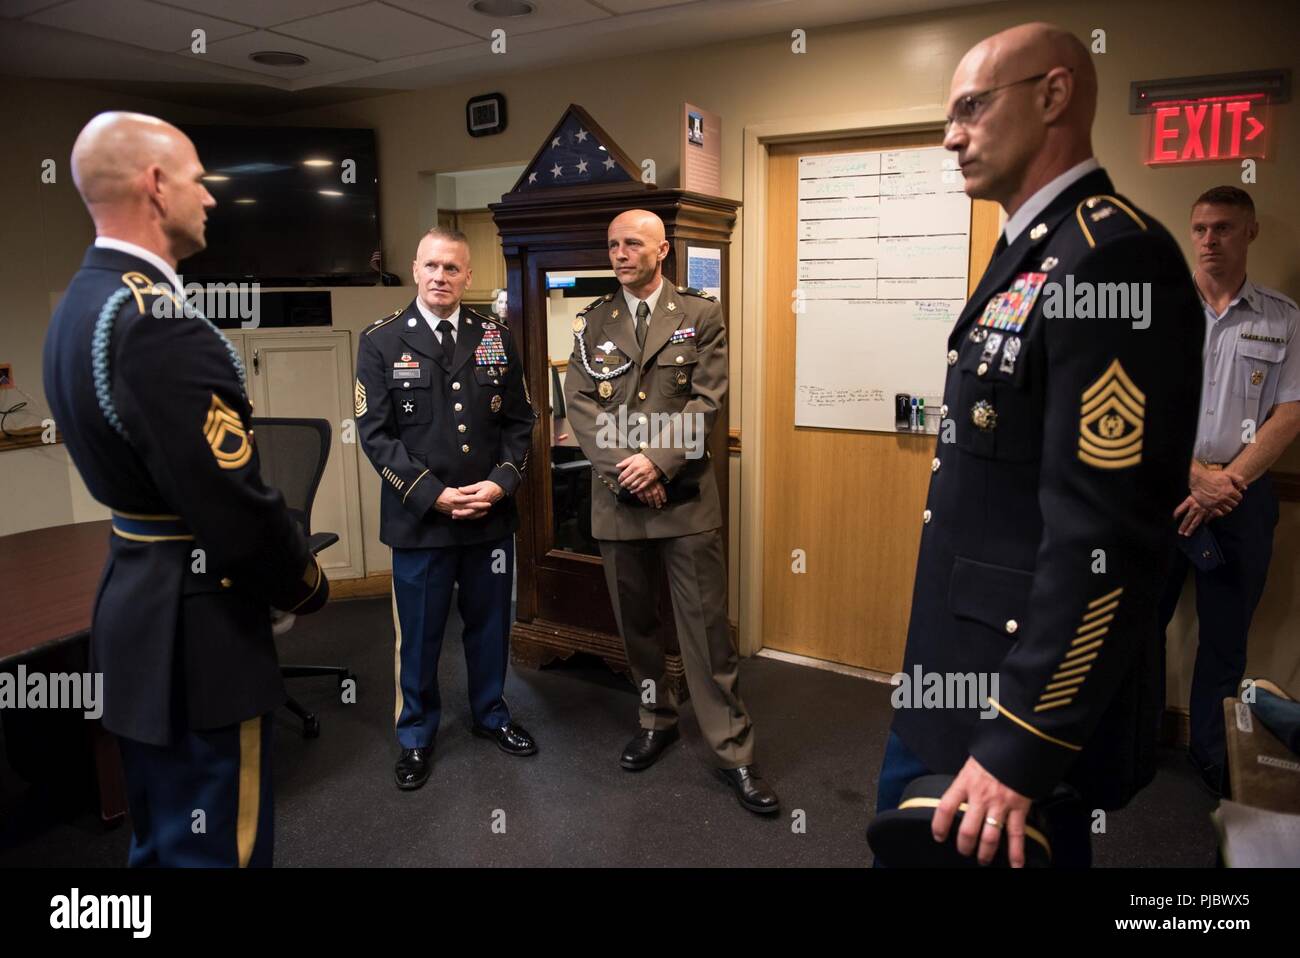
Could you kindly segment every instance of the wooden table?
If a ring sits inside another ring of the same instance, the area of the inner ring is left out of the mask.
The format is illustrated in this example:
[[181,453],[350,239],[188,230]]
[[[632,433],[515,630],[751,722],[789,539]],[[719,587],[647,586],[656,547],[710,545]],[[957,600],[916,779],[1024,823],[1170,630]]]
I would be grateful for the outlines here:
[[64,643],[88,638],[93,602],[108,550],[111,522],[105,520],[42,529],[0,537],[0,605],[4,618],[4,628],[0,632],[0,664]]
[[[88,647],[93,604],[108,550],[112,522],[105,520],[42,529],[0,537],[0,614],[4,615],[0,635],[0,666],[8,666],[76,643]],[[106,821],[116,821],[126,814],[124,781],[116,742],[96,719],[88,724],[99,784],[101,817]]]

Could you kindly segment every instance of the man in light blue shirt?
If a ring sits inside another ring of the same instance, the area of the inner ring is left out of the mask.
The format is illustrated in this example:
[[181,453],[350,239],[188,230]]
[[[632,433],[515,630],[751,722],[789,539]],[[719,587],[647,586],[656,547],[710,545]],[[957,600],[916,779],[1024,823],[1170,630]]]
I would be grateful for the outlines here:
[[1294,301],[1247,279],[1247,250],[1260,231],[1252,200],[1243,189],[1223,185],[1204,192],[1192,207],[1191,226],[1196,262],[1194,278],[1203,303],[1206,325],[1203,384],[1198,430],[1189,478],[1189,494],[1175,511],[1182,554],[1173,569],[1161,609],[1162,632],[1172,618],[1191,562],[1195,568],[1199,642],[1190,697],[1190,757],[1213,792],[1221,791],[1225,752],[1222,699],[1234,695],[1245,671],[1249,624],[1265,585],[1279,505],[1267,472],[1300,432],[1300,314]]

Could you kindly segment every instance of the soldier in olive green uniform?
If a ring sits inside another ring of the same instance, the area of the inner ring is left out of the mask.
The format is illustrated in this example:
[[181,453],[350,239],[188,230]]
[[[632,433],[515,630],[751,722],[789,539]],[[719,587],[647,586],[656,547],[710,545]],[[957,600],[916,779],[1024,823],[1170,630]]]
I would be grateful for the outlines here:
[[720,771],[746,808],[759,813],[776,813],[779,801],[754,768],[752,725],[738,691],[738,661],[726,620],[727,588],[718,493],[706,447],[727,389],[726,336],[721,308],[712,296],[665,282],[660,268],[668,250],[662,222],[652,213],[636,210],[621,214],[609,225],[609,255],[623,289],[593,302],[574,319],[574,351],[566,373],[565,394],[570,425],[593,469],[592,530],[599,542],[614,611],[641,699],[640,732],[625,748],[620,763],[628,770],[646,769],[677,736],[677,705],[665,680],[665,642],[658,615],[657,574],[662,563],[670,585],[675,622],[691,696],[703,734],[716,755]]

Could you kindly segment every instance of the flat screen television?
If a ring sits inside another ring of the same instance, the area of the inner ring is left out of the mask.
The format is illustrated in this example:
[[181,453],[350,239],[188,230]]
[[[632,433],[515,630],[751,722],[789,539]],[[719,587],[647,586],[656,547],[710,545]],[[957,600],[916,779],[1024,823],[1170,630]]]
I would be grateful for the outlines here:
[[378,177],[374,131],[367,129],[217,126],[184,126],[207,172],[205,183],[218,205],[209,211],[206,230],[207,248],[179,264],[185,282],[259,282],[262,286],[375,285],[380,275],[371,265],[372,254],[380,248]]

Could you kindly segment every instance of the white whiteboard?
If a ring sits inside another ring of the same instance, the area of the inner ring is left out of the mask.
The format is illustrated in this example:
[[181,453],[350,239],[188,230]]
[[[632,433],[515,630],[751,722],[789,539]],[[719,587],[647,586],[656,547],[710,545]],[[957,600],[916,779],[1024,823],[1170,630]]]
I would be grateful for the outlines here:
[[799,157],[797,242],[795,426],[895,432],[895,394],[902,393],[926,398],[926,431],[936,432],[946,368],[947,338],[966,301],[972,208],[954,154],[939,147]]

